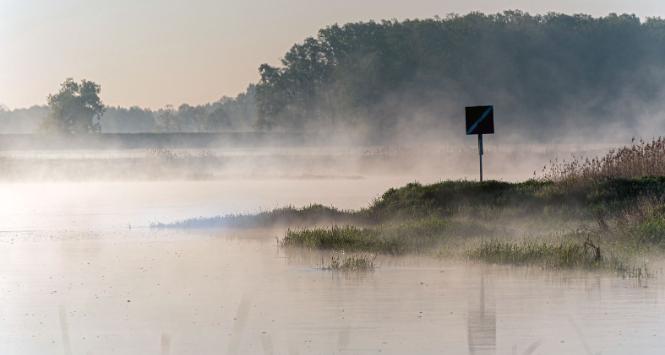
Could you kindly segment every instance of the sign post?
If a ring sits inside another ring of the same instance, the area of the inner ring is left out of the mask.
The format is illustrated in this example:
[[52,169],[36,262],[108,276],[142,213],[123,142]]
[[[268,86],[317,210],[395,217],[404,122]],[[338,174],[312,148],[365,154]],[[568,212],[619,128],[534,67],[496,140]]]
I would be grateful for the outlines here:
[[483,134],[494,134],[494,126],[493,115],[494,113],[493,106],[474,106],[465,108],[466,128],[466,135],[478,135],[479,164],[480,170],[480,181],[483,182]]
[[483,136],[482,134],[478,134],[478,141],[479,157],[480,177],[480,182],[484,181],[483,180]]

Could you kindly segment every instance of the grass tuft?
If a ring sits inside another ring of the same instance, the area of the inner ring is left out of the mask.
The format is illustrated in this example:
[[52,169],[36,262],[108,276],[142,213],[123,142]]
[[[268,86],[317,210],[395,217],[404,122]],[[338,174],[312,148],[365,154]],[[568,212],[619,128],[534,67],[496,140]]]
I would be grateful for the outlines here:
[[375,267],[374,262],[377,256],[364,253],[353,255],[347,255],[342,252],[336,252],[331,256],[330,265],[321,267],[325,270],[351,272],[361,272],[374,271]]
[[465,223],[457,222],[431,217],[417,220],[399,223],[392,223],[363,228],[354,226],[334,226],[330,228],[316,228],[297,230],[288,230],[282,242],[283,246],[290,246],[329,250],[361,251],[395,255],[407,253],[419,253],[429,251],[451,238],[489,232],[485,227],[469,222]]
[[553,243],[534,241],[524,241],[520,242],[508,241],[501,241],[493,239],[489,241],[484,241],[477,247],[467,252],[470,258],[492,263],[521,265],[532,264],[540,264],[544,266],[556,268],[571,268],[575,267],[594,268],[600,267],[604,264],[602,258],[596,255],[595,251],[585,245],[571,241],[564,241],[557,243]]

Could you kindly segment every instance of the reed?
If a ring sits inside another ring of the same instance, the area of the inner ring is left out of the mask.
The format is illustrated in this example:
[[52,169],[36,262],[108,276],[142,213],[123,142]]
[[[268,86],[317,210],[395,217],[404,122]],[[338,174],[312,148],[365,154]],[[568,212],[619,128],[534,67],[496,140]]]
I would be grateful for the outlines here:
[[345,226],[333,226],[329,228],[314,228],[295,230],[289,229],[282,241],[283,246],[303,247],[315,249],[330,250],[360,251],[396,255],[407,253],[419,253],[431,251],[438,245],[455,236],[477,234],[487,232],[482,226],[445,220],[438,218],[432,217],[400,223],[390,223],[364,228],[349,225]]
[[600,157],[586,158],[572,156],[572,160],[564,161],[553,160],[543,170],[543,180],[562,182],[590,182],[608,178],[636,178],[648,176],[665,176],[665,137],[659,137],[649,141],[640,140],[628,146],[610,150],[606,155]]
[[603,266],[605,261],[596,246],[568,240],[557,243],[528,240],[519,242],[513,241],[502,241],[493,239],[481,242],[479,246],[468,251],[468,255],[471,259],[500,264],[511,264],[515,265],[536,264],[554,268],[571,268],[575,267],[596,268]]
[[372,254],[365,253],[348,255],[344,252],[336,252],[331,255],[330,262],[328,265],[322,265],[322,269],[333,271],[356,272],[363,272],[374,271],[375,265],[376,254],[372,255]]

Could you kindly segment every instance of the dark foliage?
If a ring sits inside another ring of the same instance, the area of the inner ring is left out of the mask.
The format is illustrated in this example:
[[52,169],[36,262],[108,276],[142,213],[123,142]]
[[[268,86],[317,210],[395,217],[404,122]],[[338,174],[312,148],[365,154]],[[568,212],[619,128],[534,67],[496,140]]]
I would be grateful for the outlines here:
[[[479,13],[435,19],[354,23],[330,26],[319,31],[318,35],[292,47],[285,55],[280,66],[261,65],[261,80],[257,87],[257,100],[261,126],[295,129],[335,126],[369,126],[374,135],[385,136],[400,133],[401,128],[418,123],[422,127],[448,127],[463,116],[463,105],[494,103],[506,132],[528,132],[539,138],[574,127],[577,132],[617,126],[632,128],[635,120],[653,105],[658,104],[665,72],[665,20],[649,19],[643,22],[634,15],[611,15],[599,18],[583,15],[548,14],[535,16],[517,10],[493,15]],[[422,116],[432,119],[423,124]]]

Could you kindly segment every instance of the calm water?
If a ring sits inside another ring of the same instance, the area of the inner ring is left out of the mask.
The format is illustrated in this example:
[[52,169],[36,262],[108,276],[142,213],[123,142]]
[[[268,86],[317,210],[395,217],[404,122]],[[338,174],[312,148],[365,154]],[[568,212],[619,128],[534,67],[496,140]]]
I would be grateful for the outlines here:
[[501,267],[414,257],[397,258],[379,257],[376,272],[355,274],[333,273],[319,269],[324,253],[278,248],[275,239],[283,232],[268,230],[236,231],[154,231],[141,227],[152,221],[272,207],[290,202],[299,204],[317,201],[352,208],[360,207],[395,181],[304,181],[306,189],[297,189],[299,182],[249,181],[226,187],[223,182],[175,183],[50,184],[1,184],[0,238],[0,354],[417,354],[665,354],[665,283],[658,278],[640,282],[611,275],[582,272],[548,272],[533,268]]
[[[0,183],[0,231],[69,230],[92,230],[135,227],[145,227],[154,222],[169,222],[187,218],[238,213],[253,213],[291,205],[299,207],[314,203],[320,203],[344,209],[353,209],[368,206],[370,202],[391,187],[398,186],[411,182],[413,178],[392,176],[355,179],[233,179],[209,181],[90,182],[56,182]],[[422,177],[419,181],[434,182],[435,178]]]

